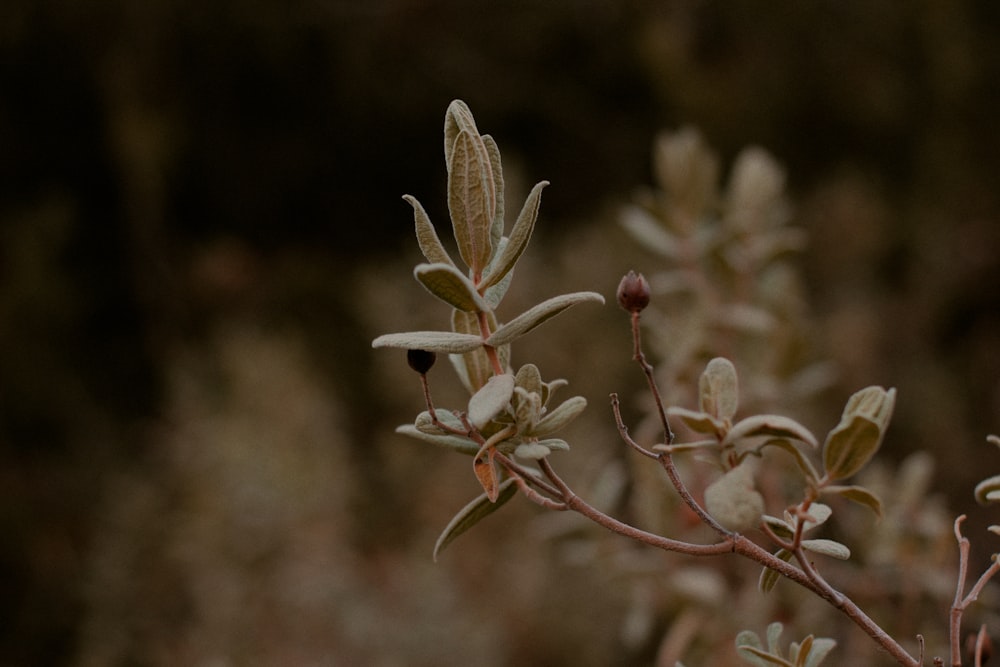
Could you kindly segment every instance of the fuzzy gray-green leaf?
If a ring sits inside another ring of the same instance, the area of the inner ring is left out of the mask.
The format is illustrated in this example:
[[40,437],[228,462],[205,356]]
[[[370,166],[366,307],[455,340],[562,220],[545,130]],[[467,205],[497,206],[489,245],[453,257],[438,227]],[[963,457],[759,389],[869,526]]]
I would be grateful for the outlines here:
[[396,428],[396,432],[400,434],[461,453],[472,456],[476,455],[479,450],[479,445],[473,441],[460,436],[443,434],[433,434],[424,432],[413,425],[409,424],[405,424]]
[[718,356],[709,362],[699,381],[700,404],[701,410],[720,419],[731,419],[738,409],[738,383],[736,369],[730,360]]
[[504,248],[483,280],[484,285],[491,286],[497,283],[511,271],[527,246],[532,234],[539,210],[542,190],[548,185],[549,181],[540,181],[531,191],[511,231],[508,244]]
[[[758,584],[759,591],[763,593],[767,593],[771,591],[780,579],[782,575],[777,571],[768,567],[763,567]],[[776,557],[787,562],[790,561],[793,555],[792,552],[780,548],[775,554]]]
[[513,374],[504,374],[491,377],[470,399],[468,407],[468,417],[470,422],[478,428],[482,428],[508,406],[514,390],[515,382]]
[[479,135],[472,112],[464,101],[456,99],[451,102],[446,112],[444,131],[444,145],[447,169],[450,173],[452,166],[452,158],[456,140],[460,132],[465,131],[475,136]]
[[452,167],[449,174],[448,187],[449,208],[455,236],[462,258],[475,275],[480,275],[492,256],[491,229],[495,207],[495,200],[492,195],[493,182],[490,173],[488,155],[480,137],[462,130],[457,136],[452,154]]
[[476,290],[472,282],[452,265],[439,263],[437,264],[421,264],[414,268],[414,275],[428,291],[443,301],[459,310],[467,312],[484,312],[489,310],[489,306]]
[[667,409],[668,416],[677,418],[684,422],[687,427],[698,433],[715,435],[721,431],[722,424],[711,415],[704,412],[691,410],[674,406],[672,406]]
[[793,419],[777,415],[755,415],[739,421],[728,432],[723,444],[734,444],[745,438],[757,438],[767,436],[774,438],[797,440],[808,444],[814,447],[818,447],[818,442],[815,437],[810,431]]
[[504,230],[504,179],[502,169],[501,155],[497,144],[493,137],[487,134],[481,136],[489,159],[491,175],[493,180],[493,191],[495,204],[494,209],[494,215],[491,225],[490,235],[493,249],[496,249]]
[[483,342],[482,338],[474,335],[451,332],[431,331],[418,331],[412,332],[385,334],[378,337],[372,342],[372,348],[379,348],[385,347],[403,349],[417,349],[442,353],[462,353],[471,351],[482,346]]
[[491,502],[485,493],[476,498],[459,511],[446,527],[437,540],[433,553],[433,557],[436,562],[438,556],[453,540],[490,514],[494,512],[513,497],[517,491],[514,479],[507,479],[499,485],[498,494],[495,501]]
[[586,408],[587,402],[583,396],[577,396],[568,399],[543,417],[536,425],[531,435],[544,436],[559,431],[579,415]]
[[833,493],[841,496],[853,502],[866,506],[876,514],[878,518],[882,518],[883,514],[881,500],[871,491],[861,486],[852,485],[850,486],[828,486],[823,488],[823,493]]
[[604,304],[604,297],[594,292],[577,292],[551,298],[535,306],[509,322],[500,326],[487,340],[487,344],[495,346],[510,343],[547,320],[576,304],[588,301],[594,301]]
[[862,415],[856,415],[846,423],[842,423],[829,434],[824,449],[824,463],[827,475],[832,479],[846,479],[862,469],[872,457],[881,443],[881,432],[877,424]]
[[843,560],[849,560],[851,553],[847,546],[835,541],[827,539],[807,539],[802,541],[802,547],[807,550]]
[[414,211],[415,227],[416,236],[420,249],[428,261],[433,264],[447,264],[455,267],[454,262],[441,242],[428,215],[418,200],[410,195],[406,195],[402,198],[411,205]]

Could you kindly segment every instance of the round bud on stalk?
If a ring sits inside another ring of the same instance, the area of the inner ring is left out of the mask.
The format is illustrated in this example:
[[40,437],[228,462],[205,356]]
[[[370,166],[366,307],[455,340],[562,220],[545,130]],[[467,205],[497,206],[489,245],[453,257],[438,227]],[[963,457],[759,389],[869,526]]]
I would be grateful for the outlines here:
[[617,290],[617,299],[620,306],[627,311],[633,313],[638,313],[648,306],[650,299],[650,285],[643,275],[630,270],[622,279]]
[[433,366],[436,360],[436,352],[417,349],[409,349],[407,352],[407,363],[412,369],[422,375],[426,374]]

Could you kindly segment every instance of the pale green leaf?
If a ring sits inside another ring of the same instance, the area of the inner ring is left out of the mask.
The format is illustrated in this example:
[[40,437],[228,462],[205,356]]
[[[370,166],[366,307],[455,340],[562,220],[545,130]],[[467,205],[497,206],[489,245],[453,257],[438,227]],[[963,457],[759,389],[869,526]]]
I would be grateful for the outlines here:
[[783,631],[783,624],[776,621],[769,624],[767,630],[767,640],[768,650],[776,655],[780,655],[779,638]]
[[452,265],[448,264],[418,264],[414,270],[414,275],[421,284],[435,296],[457,309],[466,312],[484,312],[491,309],[479,294],[471,281]]
[[714,435],[719,434],[722,430],[722,425],[713,416],[701,411],[695,411],[679,407],[672,406],[667,409],[668,416],[678,418],[689,428],[695,432]]
[[472,112],[464,101],[455,99],[451,102],[446,112],[444,131],[444,145],[447,169],[450,173],[452,166],[452,157],[456,140],[460,132],[464,131],[475,136],[479,136]]
[[765,514],[762,518],[763,522],[768,526],[775,535],[784,539],[791,539],[794,535],[795,527],[788,522],[777,517]]
[[[506,294],[511,283],[514,273],[513,271],[509,271],[498,281],[487,288],[483,293],[484,300],[492,309],[496,309]],[[489,276],[492,272],[494,267],[502,258],[506,249],[510,243],[508,237],[502,236],[499,240],[492,260],[483,273]],[[482,282],[479,288],[482,289]]]
[[489,168],[489,159],[481,138],[462,130],[457,136],[452,154],[452,165],[448,182],[448,199],[453,228],[460,254],[475,276],[479,276],[492,256],[491,228],[496,202],[491,196],[493,184]]
[[495,346],[510,343],[547,320],[557,315],[573,305],[587,301],[594,301],[604,304],[604,299],[600,294],[593,292],[578,292],[576,293],[566,294],[551,298],[535,306],[509,322],[500,326],[487,340],[487,344]]
[[451,332],[427,331],[386,334],[377,337],[372,343],[372,348],[383,348],[416,349],[444,353],[461,353],[471,351],[483,345],[483,341],[480,336]]
[[538,443],[546,447],[551,451],[567,451],[570,449],[570,445],[564,440],[556,438],[545,438],[538,441]]
[[781,438],[771,438],[763,442],[753,453],[759,454],[762,449],[766,447],[776,447],[783,450],[792,455],[799,468],[808,481],[814,482],[819,480],[819,476],[810,460],[807,458],[802,450],[789,440]]
[[828,638],[816,638],[813,642],[812,648],[809,652],[808,657],[805,663],[805,667],[818,667],[831,651],[835,648],[837,643],[834,639]]
[[460,453],[470,455],[475,455],[479,449],[479,445],[473,441],[463,437],[454,435],[425,433],[413,425],[406,424],[400,426],[395,429],[397,433],[441,447],[447,448]]
[[540,372],[537,366],[531,363],[527,363],[520,367],[516,374],[515,379],[516,386],[530,393],[542,393],[544,384],[542,380]]
[[880,519],[883,516],[882,503],[878,496],[869,490],[863,487],[855,485],[849,486],[828,486],[822,489],[823,493],[834,493],[854,502],[865,506],[872,510]]
[[807,550],[843,560],[849,560],[851,553],[847,546],[835,541],[827,539],[807,539],[802,541],[802,547]]
[[470,399],[468,407],[468,419],[475,426],[481,429],[490,421],[499,414],[509,405],[515,386],[514,376],[510,374],[492,376]]
[[[782,576],[778,571],[765,566],[762,570],[758,585],[759,592],[768,593],[773,589]],[[793,555],[792,552],[780,548],[775,554],[775,556],[787,562],[790,561]]]
[[511,271],[527,246],[532,234],[539,210],[542,190],[548,185],[548,181],[540,181],[531,191],[511,231],[509,242],[499,254],[496,260],[483,279],[482,285],[491,286],[497,283]]
[[448,429],[463,431],[467,430],[460,418],[450,411],[442,409],[435,409],[436,422],[426,410],[418,414],[414,422],[414,427],[421,432],[428,434],[446,434],[450,433],[439,425],[442,425]]
[[702,411],[722,420],[731,419],[738,409],[738,383],[736,369],[730,360],[718,356],[709,362],[699,381],[700,407]]
[[[765,667],[769,665],[777,665],[785,667],[794,667],[794,665],[783,658],[774,655],[756,647],[748,646],[738,646],[738,650],[743,653],[740,657],[751,662],[756,665]],[[749,660],[750,655],[757,659],[755,660]]]
[[518,457],[524,459],[539,460],[548,456],[552,452],[549,448],[540,442],[532,441],[517,446],[513,453]]
[[441,242],[428,215],[418,200],[410,195],[406,195],[402,198],[413,207],[414,212],[416,235],[419,247],[428,261],[433,264],[446,264],[456,266]]
[[724,527],[730,530],[740,532],[757,526],[761,519],[764,509],[764,499],[754,487],[752,472],[749,466],[745,464],[732,469],[708,486],[704,492],[704,502],[706,511]]
[[531,435],[540,436],[545,436],[559,431],[577,417],[586,408],[587,402],[583,396],[577,396],[568,399],[542,417],[533,430]]
[[849,422],[841,424],[831,431],[824,446],[824,464],[827,475],[832,479],[846,479],[861,470],[874,455],[881,443],[882,435],[878,425],[868,418],[860,415],[855,415]]
[[436,563],[439,555],[453,540],[490,514],[494,512],[516,495],[517,489],[514,479],[507,479],[499,485],[496,501],[491,501],[485,493],[476,498],[459,511],[446,527],[439,537],[434,547],[433,558]]
[[745,438],[757,438],[767,436],[801,441],[814,447],[818,447],[818,442],[815,437],[810,431],[793,419],[776,415],[756,415],[741,420],[732,426],[723,442],[724,445],[735,444]]
[[974,494],[977,501],[981,504],[986,505],[996,500],[995,492],[1000,491],[1000,475],[996,475],[979,482],[975,488]]
[[504,188],[505,190],[501,156],[498,145],[491,135],[487,134],[481,137],[484,143],[489,160],[491,174],[493,181],[493,194],[495,202],[495,209],[490,232],[492,246],[495,254],[504,230]]

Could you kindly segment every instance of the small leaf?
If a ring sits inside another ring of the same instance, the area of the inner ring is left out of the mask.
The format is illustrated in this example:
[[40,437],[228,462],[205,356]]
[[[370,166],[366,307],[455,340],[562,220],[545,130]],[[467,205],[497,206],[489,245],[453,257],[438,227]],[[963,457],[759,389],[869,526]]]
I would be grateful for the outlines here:
[[486,341],[488,345],[497,346],[510,343],[534,328],[572,306],[585,301],[594,301],[604,304],[604,299],[601,295],[594,292],[576,292],[551,298],[537,305],[518,316],[513,320],[500,326]]
[[671,454],[684,453],[698,450],[718,448],[720,446],[718,440],[700,440],[698,441],[667,445],[662,443],[654,445],[651,449],[658,452],[663,452]]
[[748,465],[744,464],[729,471],[706,488],[704,493],[705,509],[724,527],[733,531],[743,531],[754,527],[760,522],[764,509],[764,500],[760,493],[754,488],[752,472]]
[[442,244],[428,215],[418,200],[410,195],[406,195],[402,198],[413,206],[417,241],[422,252],[428,261],[433,264],[447,264],[455,267],[454,262]]
[[407,424],[399,426],[395,429],[396,433],[408,436],[437,446],[446,448],[463,454],[474,455],[479,451],[479,445],[473,441],[460,436],[443,434],[432,434],[422,431],[413,425]]
[[812,648],[809,652],[808,658],[805,663],[805,667],[818,667],[827,656],[836,646],[836,640],[829,638],[816,638],[813,642]]
[[568,399],[542,417],[533,430],[531,435],[544,436],[559,431],[577,417],[586,408],[587,402],[583,396],[577,396]]
[[385,334],[378,337],[372,342],[372,348],[380,348],[419,349],[442,353],[463,353],[479,348],[484,344],[481,336],[451,332],[427,331],[412,332]]
[[525,459],[538,460],[546,457],[552,452],[549,448],[539,442],[533,441],[518,445],[514,452],[517,457]]
[[516,495],[517,489],[514,479],[508,479],[499,485],[496,501],[490,501],[486,494],[482,494],[462,508],[452,519],[438,538],[433,551],[433,558],[436,563],[439,554],[456,538],[487,516],[494,512]]
[[762,518],[763,522],[769,527],[774,534],[783,539],[791,539],[794,535],[794,526],[779,518],[765,514]]
[[486,149],[480,137],[463,130],[457,136],[452,154],[452,160],[448,183],[448,199],[454,234],[462,257],[475,276],[479,276],[491,258],[492,250],[490,231],[495,210],[495,202],[491,196],[493,185]]
[[827,475],[832,479],[844,479],[850,477],[863,468],[874,455],[881,442],[881,433],[877,424],[862,416],[854,416],[848,424],[842,424],[830,432],[824,447],[824,463]]
[[777,665],[785,667],[794,667],[794,665],[781,657],[773,655],[761,649],[749,646],[739,646],[738,650],[748,655],[740,655],[744,660],[748,660],[751,655],[757,659],[753,661],[753,664],[761,666],[773,665]]
[[487,134],[481,136],[489,159],[490,169],[493,180],[493,190],[495,201],[495,210],[490,233],[492,245],[495,254],[504,230],[504,195],[505,189],[500,150],[492,135]]
[[883,515],[881,500],[871,491],[863,487],[855,485],[849,486],[828,486],[823,489],[823,493],[833,493],[841,496],[851,501],[865,506],[869,508],[881,519]]
[[704,412],[691,410],[684,408],[671,406],[667,410],[668,416],[678,418],[689,428],[695,432],[714,435],[720,434],[723,429],[723,425],[716,420],[713,416]]
[[768,650],[775,655],[780,655],[779,638],[783,631],[783,624],[776,621],[769,624],[767,630],[767,640]]
[[446,112],[444,131],[444,145],[447,169],[451,172],[452,162],[452,154],[458,134],[463,131],[475,136],[480,136],[472,113],[464,101],[455,99],[451,102]]
[[738,409],[738,383],[736,370],[733,364],[727,359],[718,356],[709,362],[699,381],[700,406],[702,411],[723,420],[731,419]]
[[446,303],[461,311],[468,312],[483,312],[491,310],[484,299],[480,296],[472,282],[467,278],[456,268],[449,264],[419,264],[414,270],[414,275],[428,291]]
[[474,472],[486,495],[486,496],[492,504],[498,501],[499,488],[498,477],[494,462],[495,450],[493,447],[484,447],[476,456],[474,460]]
[[491,286],[497,283],[511,271],[527,246],[533,231],[539,210],[542,190],[548,185],[549,181],[540,181],[531,191],[511,231],[509,242],[499,255],[497,259],[484,277],[481,286]]
[[[777,571],[768,567],[763,567],[758,584],[759,591],[763,593],[768,593],[773,589],[782,575]],[[792,552],[780,548],[775,554],[775,556],[787,562],[790,561],[793,555]]]
[[827,539],[807,539],[802,541],[802,547],[807,550],[836,558],[842,560],[849,560],[851,553],[847,546],[835,541]]
[[516,386],[530,393],[536,393],[541,394],[543,390],[543,384],[540,372],[536,365],[529,363],[520,367],[516,374],[515,379]]
[[974,494],[977,501],[983,505],[989,504],[996,500],[995,492],[1000,491],[1000,475],[996,475],[982,481],[975,487]]
[[744,438],[755,438],[765,436],[801,441],[817,448],[819,443],[810,431],[793,419],[776,415],[755,415],[742,420],[733,425],[723,441],[723,445],[734,444]]
[[[482,291],[483,282],[479,283],[484,299],[491,308],[496,309],[506,294],[512,280],[514,272],[509,270],[499,281]],[[488,276],[492,273],[497,262],[501,260],[505,250],[509,245],[509,239],[502,235],[495,245],[495,250],[493,258],[483,273]]]
[[[432,434],[450,434],[450,432],[443,429],[435,423],[428,411],[423,411],[415,418],[414,427],[423,433]],[[460,419],[450,411],[442,409],[436,409],[435,414],[438,424],[442,424],[449,428],[464,431],[466,428]]]
[[815,468],[799,447],[788,440],[780,438],[773,438],[767,440],[756,449],[754,453],[759,454],[762,449],[766,447],[777,447],[791,454],[808,482],[815,482],[819,480],[819,476]]
[[470,399],[468,407],[468,419],[475,427],[481,429],[509,405],[515,384],[514,376],[510,374],[504,374],[491,377],[482,388],[477,391]]

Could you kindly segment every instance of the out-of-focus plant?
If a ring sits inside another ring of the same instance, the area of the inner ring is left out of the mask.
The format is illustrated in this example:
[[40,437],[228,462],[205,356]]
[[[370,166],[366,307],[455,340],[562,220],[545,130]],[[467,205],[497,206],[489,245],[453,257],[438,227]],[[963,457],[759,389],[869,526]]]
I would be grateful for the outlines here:
[[[918,656],[912,655],[849,596],[831,584],[822,572],[823,558],[850,559],[851,549],[841,542],[807,535],[835,515],[829,499],[848,500],[881,515],[884,505],[874,491],[852,481],[869,463],[880,447],[893,412],[897,392],[872,385],[850,396],[839,421],[822,440],[796,420],[772,413],[738,417],[741,396],[735,364],[723,357],[711,358],[696,381],[696,408],[666,407],[656,371],[644,354],[640,318],[651,302],[652,286],[642,275],[630,271],[619,283],[616,301],[629,314],[633,344],[632,355],[644,374],[662,439],[646,447],[629,434],[616,393],[610,399],[619,436],[634,452],[656,463],[687,510],[715,536],[707,542],[655,534],[616,519],[583,500],[556,471],[549,455],[570,447],[557,433],[586,408],[582,396],[552,402],[565,380],[544,381],[536,364],[510,365],[512,343],[572,305],[604,299],[593,291],[554,296],[504,322],[497,312],[536,223],[544,180],[533,188],[509,233],[504,222],[504,184],[499,149],[491,136],[480,134],[468,106],[455,100],[447,111],[444,127],[449,209],[462,269],[446,249],[423,207],[411,196],[418,242],[428,262],[415,267],[414,276],[430,293],[453,308],[450,330],[394,333],[376,337],[372,346],[405,349],[408,363],[420,376],[427,409],[398,432],[472,456],[472,471],[484,492],[457,513],[436,542],[434,558],[454,539],[519,493],[546,509],[576,512],[609,530],[649,546],[694,557],[737,554],[762,566],[759,589],[769,592],[781,578],[790,579],[843,613],[899,664],[915,667],[924,663],[922,637]],[[657,230],[642,218],[629,227],[670,254],[699,256],[725,250],[719,264],[730,268],[735,287],[757,284],[747,276],[799,242],[772,213],[782,184],[759,154],[731,186],[729,197],[741,202],[731,207],[729,223],[704,235],[694,223],[713,198],[716,166],[711,159],[688,160],[686,171],[670,167],[672,152],[667,150],[661,176],[669,188],[674,178],[694,179],[675,190],[691,196],[669,201],[684,237]],[[777,645],[781,624],[770,625],[766,646],[749,630],[736,637],[739,655],[756,665],[817,666],[835,646],[833,640],[809,636],[784,651]],[[953,526],[960,545],[959,581],[950,619],[951,665],[961,665],[960,630],[962,614],[1000,568],[996,559],[966,594],[969,545],[960,532],[961,516]],[[471,399],[454,411],[434,407],[428,375],[439,354],[447,354]],[[716,303],[700,315],[708,322],[743,329],[769,325],[770,315],[748,302]],[[780,489],[781,510],[768,515],[774,492],[766,500],[757,487],[758,469],[772,464],[771,450],[782,454],[793,463],[781,473],[791,478]],[[675,460],[696,454],[717,469],[715,479],[696,495]],[[1000,501],[1000,476],[982,482],[975,495],[984,502]],[[689,442],[676,442],[672,425],[682,423],[697,436]],[[677,275],[679,285],[703,280],[704,272]],[[980,665],[986,644],[983,632],[972,653]],[[735,235],[740,244],[728,243],[725,234]],[[691,349],[683,363],[702,352]]]

